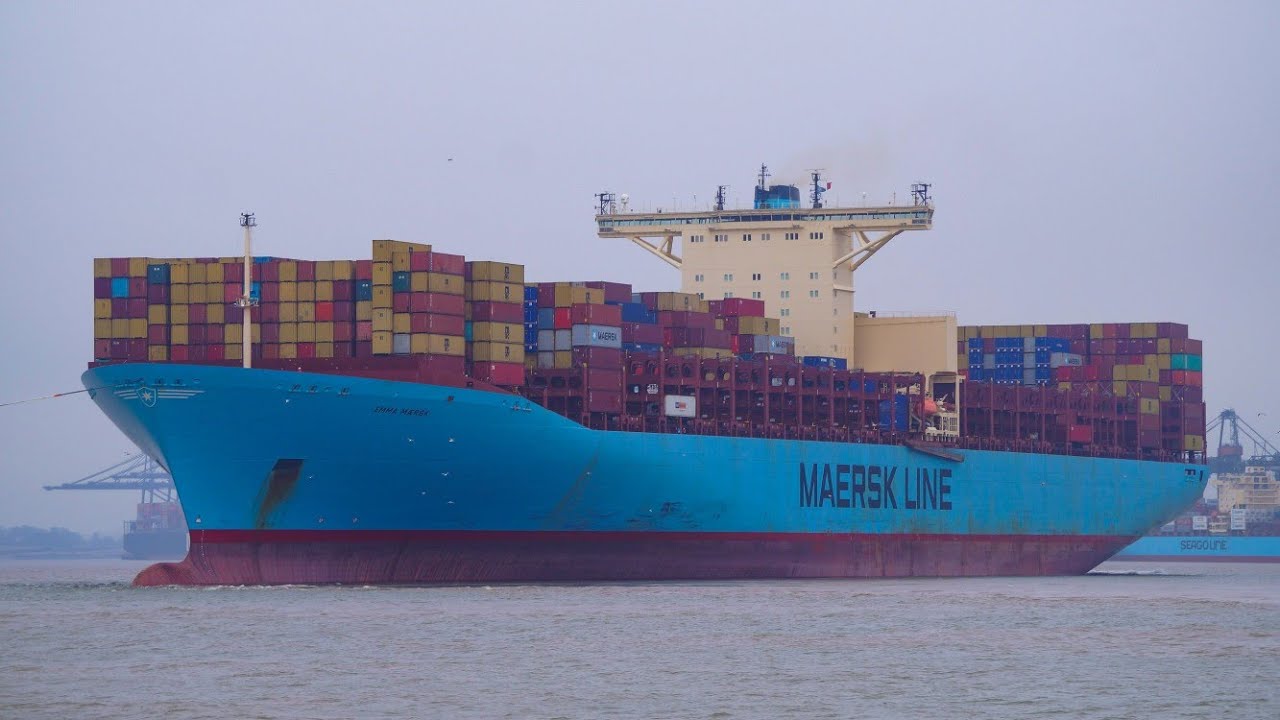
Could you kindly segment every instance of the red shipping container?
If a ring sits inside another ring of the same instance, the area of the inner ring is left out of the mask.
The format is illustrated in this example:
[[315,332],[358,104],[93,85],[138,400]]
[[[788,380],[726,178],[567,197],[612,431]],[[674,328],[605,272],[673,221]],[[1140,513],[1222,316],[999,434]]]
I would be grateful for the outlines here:
[[111,297],[111,278],[94,278],[94,299],[106,299]]
[[355,326],[356,330],[356,340],[359,342],[366,343],[371,342],[372,336],[372,325],[371,321],[358,321]]
[[420,293],[402,292],[395,292],[393,295],[393,311],[397,313],[405,313],[412,311],[412,296]]
[[430,252],[410,252],[410,270],[418,272],[426,272],[430,270]]
[[334,306],[333,302],[325,301],[315,303],[315,318],[317,322],[333,321],[334,317]]
[[265,342],[261,345],[262,351],[261,357],[265,360],[272,360],[279,359],[279,348],[278,344]]
[[183,345],[176,345],[169,348],[169,357],[171,361],[180,362],[189,360],[189,346]]
[[1089,341],[1084,339],[1075,339],[1070,341],[1070,350],[1073,354],[1086,355],[1089,353]]
[[355,331],[355,324],[351,321],[336,321],[334,324],[333,337],[335,348],[337,343],[349,342],[355,339],[354,335]]
[[169,299],[169,287],[166,283],[165,285],[149,285],[147,292],[147,302],[154,304],[167,304]]
[[1093,442],[1093,430],[1092,426],[1086,425],[1070,425],[1068,429],[1068,440],[1071,442],[1089,444]]
[[192,345],[201,345],[206,343],[207,336],[206,331],[207,326],[203,324],[191,324],[188,329],[188,343]]
[[148,317],[147,300],[144,298],[131,298],[127,300],[126,315],[127,318],[136,319],[144,319]]
[[125,339],[114,339],[109,341],[109,345],[108,358],[122,360],[127,359],[128,353],[128,341]]
[[1161,385],[1172,385],[1172,370],[1159,370],[1158,375],[1158,380]]
[[584,384],[588,391],[611,391],[620,392],[622,387],[622,373],[621,369],[606,368],[608,369],[587,369],[583,370],[584,378]]
[[[242,283],[244,274],[244,266],[242,261],[235,263],[223,263],[223,281],[227,283]],[[251,270],[252,281],[260,281],[258,266],[254,265]]]
[[736,354],[742,354],[754,352],[754,342],[757,335],[749,334],[744,334],[740,335],[731,335],[730,350]]
[[233,283],[227,283],[223,285],[223,303],[234,303],[241,297],[242,291],[242,285],[238,282]]
[[584,409],[588,412],[621,413],[623,404],[623,396],[620,390],[615,391],[599,390],[587,390]]
[[192,345],[187,347],[188,351],[188,360],[194,362],[203,362],[207,360],[206,346],[202,345]]
[[518,303],[506,303],[482,301],[472,303],[472,320],[479,322],[523,323],[524,319],[522,305]]
[[663,329],[657,325],[645,323],[623,323],[622,328],[622,341],[628,343],[653,344],[661,344],[663,340]]
[[1202,386],[1202,371],[1186,371],[1186,384],[1189,386],[1198,387]]
[[129,278],[128,283],[128,297],[133,298],[141,298],[145,299],[147,296],[147,280],[144,276],[140,278]]
[[1059,382],[1070,381],[1073,379],[1073,371],[1082,369],[1078,367],[1062,366],[1054,369],[1054,380]]
[[623,357],[623,351],[618,348],[588,347],[575,347],[572,351],[572,357],[575,365],[602,368],[621,368]]
[[736,298],[727,298],[723,301],[722,310],[722,314],[727,317],[764,317],[765,309],[765,304],[762,299]]
[[439,293],[411,292],[410,311],[448,315],[464,316],[465,302],[463,296]]
[[372,280],[372,260],[358,260],[355,264],[355,280]]
[[211,324],[206,326],[206,342],[211,345],[216,344],[221,344],[225,342],[225,338],[224,325],[220,324]]
[[129,273],[129,258],[113,258],[110,260],[111,270],[111,274],[115,277],[126,277]]
[[428,271],[435,273],[448,274],[460,276],[464,275],[465,271],[465,257],[461,255],[455,255],[430,251],[425,255],[428,255]]
[[316,263],[313,261],[296,261],[297,281],[302,282],[314,281],[316,273]]
[[618,303],[631,302],[633,291],[631,284],[601,281],[592,281],[584,283],[586,287],[601,289],[604,291],[604,301],[607,303]]
[[555,307],[555,283],[538,283],[538,308],[551,308]]
[[274,344],[279,342],[279,325],[274,323],[262,323],[260,331],[261,341],[265,344]]
[[220,343],[218,344],[211,344],[206,349],[206,355],[208,361],[215,362],[222,362],[225,358],[224,345]]
[[[723,300],[707,300],[708,312],[719,318],[724,318],[723,307]],[[965,341],[962,340],[957,343],[963,345]]]
[[571,329],[573,323],[571,308],[556,308],[554,312],[554,318],[553,329]]
[[207,317],[207,306],[204,304],[189,305],[188,316],[189,314],[189,323],[193,325],[206,323]]
[[335,359],[355,358],[353,343],[344,341],[345,342],[335,342],[333,346],[333,354]]
[[343,300],[344,301],[335,300],[333,303],[333,319],[336,321],[354,321],[355,317],[355,302]]
[[165,325],[148,325],[148,341],[150,345],[161,346],[169,344],[169,326]]
[[128,318],[128,298],[113,298],[111,301],[111,318]]
[[263,297],[265,298],[266,288],[265,283],[275,283],[279,281],[279,270],[278,261],[272,260],[262,263],[257,263],[254,265],[253,274],[260,282],[264,283],[263,290]]
[[[279,322],[279,305],[275,302],[262,304],[252,311],[252,316],[257,322],[268,323],[275,323]],[[242,318],[233,319],[226,317],[227,322],[240,322]],[[233,306],[237,310],[242,310],[237,306]],[[231,308],[226,309],[229,312]]]
[[709,313],[693,311],[658,311],[658,326],[668,327],[714,328],[716,319]]
[[111,359],[111,341],[106,339],[94,340],[94,359]]
[[296,345],[298,358],[305,358],[303,359],[315,358],[316,353],[315,344],[314,342],[301,342]]
[[519,363],[490,363],[476,363],[473,368],[472,377],[477,380],[495,385],[508,386],[516,386],[525,384],[525,372],[524,365]]
[[263,281],[260,286],[260,302],[266,303],[269,302],[279,302],[279,288],[278,283]]
[[1197,339],[1187,339],[1185,346],[1185,354],[1196,355],[1203,355],[1203,348],[1202,341]]
[[332,283],[334,301],[351,301],[354,296],[354,282],[347,280],[334,280]]
[[582,324],[589,324],[611,326],[619,326],[621,322],[621,307],[616,305],[594,304],[575,304],[570,309],[571,325]]
[[463,317],[459,316],[428,313],[415,313],[410,315],[411,333],[427,333],[445,335],[464,335],[466,322]]

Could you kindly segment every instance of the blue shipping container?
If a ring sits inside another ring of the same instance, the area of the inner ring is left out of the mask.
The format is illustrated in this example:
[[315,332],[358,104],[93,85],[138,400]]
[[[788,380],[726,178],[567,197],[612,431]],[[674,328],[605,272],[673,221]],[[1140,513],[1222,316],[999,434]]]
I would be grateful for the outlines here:
[[358,280],[356,283],[355,291],[356,301],[372,301],[372,280]]
[[129,295],[129,278],[123,277],[112,278],[111,285],[111,297],[116,298],[127,298]]
[[147,268],[147,273],[148,283],[159,285],[169,284],[170,280],[170,266],[167,264],[150,264]]
[[405,271],[394,272],[392,278],[392,287],[394,292],[409,292],[411,289],[411,282],[410,273]]

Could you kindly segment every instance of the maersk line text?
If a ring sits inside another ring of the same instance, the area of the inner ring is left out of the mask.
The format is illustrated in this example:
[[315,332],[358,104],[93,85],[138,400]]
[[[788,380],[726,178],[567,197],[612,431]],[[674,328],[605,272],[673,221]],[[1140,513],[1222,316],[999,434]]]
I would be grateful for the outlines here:
[[813,464],[807,467],[801,462],[799,469],[799,495],[800,507],[819,507],[885,509],[899,509],[898,489],[901,488],[902,508],[909,510],[951,510],[952,470],[943,468],[916,468],[872,465],[830,464]]

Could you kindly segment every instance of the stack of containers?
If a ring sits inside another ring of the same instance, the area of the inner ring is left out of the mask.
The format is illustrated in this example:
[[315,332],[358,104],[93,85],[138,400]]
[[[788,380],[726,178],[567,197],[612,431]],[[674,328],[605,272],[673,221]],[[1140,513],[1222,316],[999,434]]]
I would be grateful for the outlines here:
[[[1042,384],[1046,365],[1058,390],[1066,392],[1076,391],[1113,398],[1116,416],[1134,425],[1133,441],[1139,448],[1172,451],[1204,451],[1205,416],[1202,389],[1202,342],[1188,337],[1188,327],[1181,323],[1109,323],[1086,325],[967,326],[959,328],[959,358],[970,380],[1013,385],[1012,348],[1016,345],[1035,348],[1034,382]],[[1022,381],[1026,383],[1028,363],[1024,355]]]
[[[348,358],[355,355],[355,263],[348,261],[312,261],[259,258],[252,265],[251,297],[257,298],[257,307],[252,310],[254,352],[264,359]],[[235,359],[240,358],[239,345],[242,338],[241,312],[236,303],[242,292],[243,267],[230,258],[223,266],[223,282],[220,289],[225,323],[223,334],[227,353],[236,344]],[[212,282],[206,284],[206,299],[213,299],[214,288]],[[210,266],[206,271],[206,280],[211,280],[213,270]],[[234,321],[227,315],[234,308]],[[175,284],[174,296],[181,294]]]
[[490,261],[465,262],[465,280],[467,360],[470,364],[470,374],[475,379],[501,386],[519,386],[525,383],[525,354],[526,346],[524,266],[515,264]]
[[524,289],[523,315],[524,325],[524,337],[526,365],[532,367],[536,367],[536,354],[538,350],[538,289],[536,285],[526,285]]
[[392,241],[375,241],[372,265],[372,350],[374,355],[388,354],[426,356],[432,368],[462,373],[465,365],[464,310],[465,260],[463,256],[434,251],[430,246]]
[[[94,260],[94,357],[98,360],[147,360],[149,352],[148,333],[150,299],[148,277],[151,261],[147,258],[102,258]],[[162,360],[166,358],[150,357],[154,360]]]

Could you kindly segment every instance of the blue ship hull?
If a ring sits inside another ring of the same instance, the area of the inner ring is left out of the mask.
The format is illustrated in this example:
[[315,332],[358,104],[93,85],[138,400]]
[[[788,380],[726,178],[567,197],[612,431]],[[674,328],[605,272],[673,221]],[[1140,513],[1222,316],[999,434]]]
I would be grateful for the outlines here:
[[129,438],[172,472],[191,532],[191,549],[182,563],[156,565],[139,575],[139,584],[382,583],[1076,574],[1087,571],[1200,497],[1206,477],[1199,465],[967,450],[953,460],[901,446],[603,431],[588,429],[517,396],[464,388],[307,373],[178,364],[126,364],[92,368],[82,377],[96,403]]
[[1280,537],[1245,536],[1150,536],[1141,538],[1120,551],[1113,559],[1125,561],[1183,561],[1206,562],[1280,562]]

